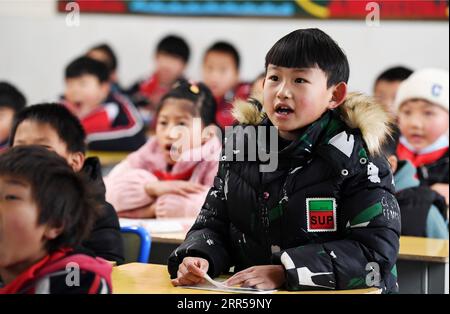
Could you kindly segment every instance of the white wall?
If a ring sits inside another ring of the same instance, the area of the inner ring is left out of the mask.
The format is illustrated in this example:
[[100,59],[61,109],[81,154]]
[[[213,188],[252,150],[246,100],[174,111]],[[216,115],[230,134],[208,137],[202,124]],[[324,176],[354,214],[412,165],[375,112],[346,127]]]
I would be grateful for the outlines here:
[[449,68],[449,22],[395,21],[382,21],[380,27],[367,27],[364,21],[330,21],[286,19],[204,18],[137,16],[133,15],[113,15],[81,14],[79,27],[66,26],[65,15],[56,12],[56,4],[52,1],[30,1],[2,0],[0,4],[0,80],[9,80],[25,92],[30,104],[46,100],[53,100],[63,91],[63,71],[68,62],[75,57],[85,52],[87,48],[99,42],[106,41],[112,45],[119,57],[119,76],[123,85],[128,86],[134,81],[150,72],[152,68],[151,59],[154,46],[161,37],[169,33],[176,33],[185,37],[191,46],[192,56],[188,71],[188,75],[195,79],[201,79],[201,60],[203,52],[213,41],[220,39],[229,40],[239,48],[242,59],[242,79],[251,80],[263,69],[265,52],[281,37],[296,28],[319,27],[333,37],[347,53],[351,67],[350,89],[370,93],[373,80],[380,71],[391,65],[402,64],[415,68],[430,66]]

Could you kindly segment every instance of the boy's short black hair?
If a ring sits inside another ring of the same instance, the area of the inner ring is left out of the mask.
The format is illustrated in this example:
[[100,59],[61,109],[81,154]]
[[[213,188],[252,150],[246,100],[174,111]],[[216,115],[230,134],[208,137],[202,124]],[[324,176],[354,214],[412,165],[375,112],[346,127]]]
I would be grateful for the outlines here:
[[174,35],[169,35],[160,40],[156,49],[156,53],[165,53],[181,59],[186,63],[189,61],[190,55],[190,49],[186,41],[182,38],[178,36]]
[[206,58],[207,54],[211,52],[219,52],[224,53],[230,55],[233,59],[235,63],[236,69],[239,70],[240,66],[240,56],[238,51],[237,50],[231,43],[223,41],[220,41],[215,43],[208,48],[205,53],[204,58]]
[[350,70],[348,61],[344,52],[332,38],[324,32],[315,28],[309,29],[298,29],[288,34],[276,42],[266,55],[265,62],[266,71],[270,63],[277,66],[292,68],[309,68],[318,67],[327,75],[327,88],[342,82],[348,83]]
[[107,55],[107,59],[106,64],[110,72],[114,72],[117,68],[118,64],[117,58],[112,48],[108,44],[104,43],[102,43],[91,48],[88,52],[94,51],[95,50],[99,50],[106,54]]
[[73,153],[78,152],[85,153],[86,149],[85,139],[86,135],[84,130],[78,118],[71,113],[67,108],[62,105],[53,103],[45,103],[43,104],[39,104],[28,107],[16,113],[10,135],[10,144],[12,147],[17,129],[22,122],[26,120],[30,120],[39,123],[50,125],[57,133],[59,137],[66,145],[68,151]]
[[89,234],[95,221],[101,210],[101,205],[96,201],[99,191],[94,187],[88,185],[88,180],[83,173],[75,173],[65,160],[54,152],[39,146],[30,145],[11,148],[0,155],[0,176],[9,176],[15,179],[23,181],[31,186],[32,196],[39,210],[38,217],[38,225],[45,224],[57,228],[62,227],[63,231],[58,237],[46,243],[46,249],[51,252],[64,247],[73,247],[79,245]]
[[194,104],[192,112],[193,116],[199,116],[206,127],[212,124],[216,124],[216,113],[217,105],[214,96],[208,87],[202,83],[194,83],[181,79],[174,84],[172,89],[162,98],[157,108],[156,114],[159,114],[166,100],[170,98],[181,99],[185,99],[192,102]]
[[376,83],[382,80],[390,82],[401,81],[403,81],[407,79],[413,72],[413,70],[403,66],[395,66],[397,67],[392,67],[387,69],[380,74],[376,79]]
[[14,86],[7,82],[0,82],[0,107],[6,107],[10,108],[15,112],[19,111],[26,106],[26,100],[23,94]]
[[93,59],[85,56],[74,59],[66,68],[65,71],[65,78],[67,79],[76,78],[80,77],[84,75],[94,75],[99,81],[101,83],[107,82],[109,80],[110,72],[106,64],[102,62]]

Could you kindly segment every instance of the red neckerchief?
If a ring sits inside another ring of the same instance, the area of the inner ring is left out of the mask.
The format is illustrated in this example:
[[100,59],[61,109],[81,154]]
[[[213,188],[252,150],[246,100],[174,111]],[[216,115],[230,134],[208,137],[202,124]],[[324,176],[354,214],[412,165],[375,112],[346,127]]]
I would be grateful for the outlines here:
[[0,294],[11,294],[20,293],[22,289],[26,287],[27,284],[35,280],[36,276],[41,270],[43,268],[47,265],[52,263],[57,260],[61,259],[66,256],[72,249],[61,249],[51,254],[47,255],[39,261],[30,267],[13,280],[13,281],[4,287],[0,289]]
[[190,179],[194,171],[196,166],[194,164],[194,166],[187,170],[183,172],[175,174],[170,174],[172,173],[157,170],[153,171],[153,173],[159,180],[164,181],[178,180],[182,180],[186,181]]
[[220,127],[224,128],[227,126],[232,126],[235,120],[235,119],[232,114],[233,105],[228,102],[224,99],[222,98],[218,98],[220,99],[216,99],[217,105],[217,109],[215,118],[217,123]]
[[427,164],[431,164],[435,162],[445,155],[449,147],[444,147],[435,151],[428,153],[422,154],[418,154],[409,150],[406,146],[399,142],[397,149],[397,155],[400,160],[408,160],[417,168]]
[[139,87],[139,92],[146,97],[152,102],[154,103],[150,104],[155,108],[157,104],[164,94],[165,95],[168,91],[169,93],[169,88],[166,87],[161,85],[157,76],[157,74],[154,74],[147,80],[141,83]]

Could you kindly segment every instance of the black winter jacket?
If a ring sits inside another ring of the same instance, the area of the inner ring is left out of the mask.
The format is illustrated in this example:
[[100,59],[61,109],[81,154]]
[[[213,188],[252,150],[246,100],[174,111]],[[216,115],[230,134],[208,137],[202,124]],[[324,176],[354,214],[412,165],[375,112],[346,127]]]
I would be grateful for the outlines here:
[[[327,112],[318,120],[305,129],[300,137],[279,151],[277,171],[260,173],[260,161],[248,161],[248,155],[238,149],[233,150],[235,160],[241,153],[246,161],[230,161],[234,156],[223,155],[216,178],[200,213],[185,240],[169,257],[168,266],[172,278],[176,278],[178,266],[186,256],[196,256],[206,258],[210,266],[208,273],[212,276],[217,276],[233,267],[238,271],[254,265],[279,264],[285,266],[286,288],[290,290],[335,289],[347,289],[377,286],[388,292],[397,291],[395,264],[399,248],[400,214],[398,204],[394,196],[393,177],[386,159],[377,155],[381,141],[387,132],[388,117],[381,107],[360,94],[347,97],[342,109]],[[244,123],[242,128],[234,128],[232,143],[251,139],[244,134],[251,125],[244,124],[251,120],[261,126],[272,126],[267,117],[263,120],[253,117],[261,115],[251,103],[241,108],[238,120]],[[227,135],[225,143],[229,143],[231,138]]]
[[101,173],[101,166],[97,157],[91,157],[86,159],[82,170],[90,179],[92,184],[96,185],[96,188],[98,192],[99,201],[104,204],[100,217],[96,220],[92,231],[88,239],[82,243],[82,247],[93,253],[96,256],[101,257],[107,260],[116,262],[121,265],[124,261],[124,254],[123,241],[120,232],[120,227],[118,217],[116,212],[112,205],[105,201],[105,188]]

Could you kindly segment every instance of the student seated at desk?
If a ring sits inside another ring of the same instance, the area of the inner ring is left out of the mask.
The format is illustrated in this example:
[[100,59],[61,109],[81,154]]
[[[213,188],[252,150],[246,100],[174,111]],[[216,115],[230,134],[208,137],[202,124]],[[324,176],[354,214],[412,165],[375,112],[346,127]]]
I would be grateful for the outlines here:
[[111,171],[105,179],[106,189],[106,199],[113,204],[118,211],[120,217],[132,218],[195,217],[198,213],[211,186],[218,168],[218,160],[220,156],[221,144],[215,133],[215,121],[216,103],[210,90],[202,83],[196,84],[181,80],[170,92],[163,97],[156,113],[156,135],[149,140],[142,148],[131,154]]
[[449,71],[443,69],[425,68],[415,72],[406,80],[400,84],[395,101],[398,118],[398,123],[401,135],[397,149],[397,154],[401,160],[408,160],[417,168],[417,176],[421,185],[428,186],[445,197],[447,205],[449,204],[449,92]]
[[402,227],[401,234],[408,236],[425,237],[447,239],[449,238],[449,232],[447,223],[445,222],[448,208],[445,201],[445,198],[428,186],[420,185],[420,181],[417,178],[417,171],[413,164],[407,160],[398,160],[396,153],[396,149],[398,145],[398,137],[393,138],[389,138],[383,146],[383,150],[389,162],[394,175],[396,195],[401,211],[401,225]]
[[105,201],[105,190],[101,172],[101,167],[97,158],[85,158],[85,133],[78,119],[66,108],[58,104],[40,104],[25,108],[16,115],[11,132],[10,146],[40,145],[59,154],[64,157],[75,172],[83,172],[91,179],[90,184],[103,192],[97,195],[104,208],[103,213],[96,219],[92,233],[83,243],[83,247],[91,251],[99,257],[122,264],[124,260],[123,246],[117,214],[113,207]]
[[65,73],[65,81],[66,85],[64,95],[63,103],[75,115],[79,118],[84,128],[87,135],[86,139],[89,149],[93,150],[108,151],[135,151],[144,144],[146,140],[144,130],[144,126],[140,115],[134,105],[128,98],[121,94],[111,91],[109,71],[106,65],[99,61],[86,57],[79,57],[70,63],[67,67]]
[[[253,286],[260,289],[286,288],[290,290],[335,289],[339,290],[374,287],[390,292],[397,290],[395,265],[399,249],[400,211],[394,195],[393,178],[386,160],[380,153],[381,144],[388,131],[389,114],[379,105],[362,95],[346,95],[349,72],[348,60],[341,48],[325,33],[317,29],[301,29],[288,34],[277,42],[266,55],[266,74],[263,105],[253,102],[236,106],[235,115],[243,127],[234,129],[234,134],[227,137],[225,148],[214,183],[200,212],[184,243],[170,255],[168,267],[174,285],[191,285],[202,281],[206,272],[213,278],[235,266],[236,274],[226,282],[230,285]],[[237,156],[228,153],[227,144],[239,146],[245,141],[256,143],[258,148],[275,152],[270,157],[272,168],[265,168],[266,172],[261,172],[261,166],[267,164],[267,160],[254,160],[254,156],[243,151]],[[253,130],[257,127],[257,132],[269,132],[270,125],[279,137],[265,136],[265,143]]]
[[[40,146],[24,146],[12,148],[0,156],[0,294],[20,294],[75,293],[105,294],[111,292],[111,265],[103,259],[90,256],[88,252],[75,249],[91,230],[102,204],[96,200],[95,190],[88,182],[84,174],[74,172],[64,158]],[[79,266],[77,272],[70,264]],[[68,281],[72,277],[73,282]]]

